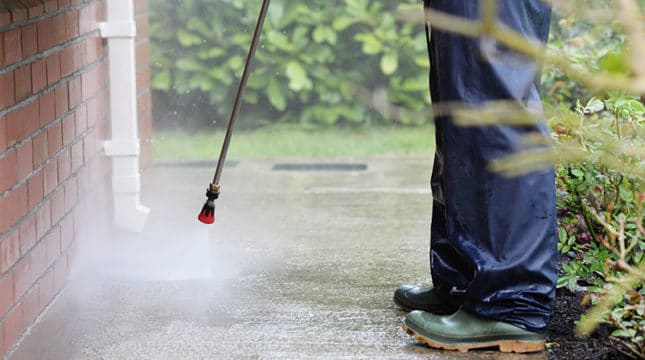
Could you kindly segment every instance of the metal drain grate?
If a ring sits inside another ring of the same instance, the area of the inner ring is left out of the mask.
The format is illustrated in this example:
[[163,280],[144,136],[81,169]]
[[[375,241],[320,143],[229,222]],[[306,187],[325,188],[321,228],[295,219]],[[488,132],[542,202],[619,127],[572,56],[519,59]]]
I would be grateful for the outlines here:
[[[217,162],[204,160],[205,161],[162,161],[153,163],[153,167],[172,168],[174,167],[179,168],[201,168],[206,167],[211,168],[215,168]],[[229,168],[236,167],[239,163],[239,161],[226,161],[224,165],[225,168]]]
[[278,163],[273,166],[272,170],[277,171],[364,171],[368,168],[366,164],[356,163]]

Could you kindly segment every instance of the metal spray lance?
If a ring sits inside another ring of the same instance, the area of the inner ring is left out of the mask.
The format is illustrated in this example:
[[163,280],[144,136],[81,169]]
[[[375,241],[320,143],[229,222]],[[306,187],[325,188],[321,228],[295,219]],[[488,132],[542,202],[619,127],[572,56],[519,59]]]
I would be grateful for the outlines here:
[[235,122],[240,108],[243,95],[249,75],[249,69],[255,53],[268,8],[270,0],[263,0],[253,36],[245,63],[241,80],[238,88],[228,124],[225,136],[219,156],[213,180],[209,185],[206,192],[207,199],[198,217],[199,221],[206,224],[212,224],[215,220],[214,211],[215,213],[215,200],[220,196],[220,186],[219,182],[232,134]]

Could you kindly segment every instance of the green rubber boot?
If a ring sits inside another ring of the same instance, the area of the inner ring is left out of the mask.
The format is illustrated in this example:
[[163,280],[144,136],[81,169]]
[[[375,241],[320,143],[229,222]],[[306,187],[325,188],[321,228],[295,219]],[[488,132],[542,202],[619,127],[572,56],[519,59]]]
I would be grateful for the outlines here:
[[406,332],[430,347],[448,350],[456,350],[464,352],[473,349],[498,347],[501,352],[511,352],[522,353],[543,351],[545,347],[545,336],[522,329],[507,323],[479,317],[460,310],[451,315],[438,315],[416,310],[409,313],[404,321],[403,328]]

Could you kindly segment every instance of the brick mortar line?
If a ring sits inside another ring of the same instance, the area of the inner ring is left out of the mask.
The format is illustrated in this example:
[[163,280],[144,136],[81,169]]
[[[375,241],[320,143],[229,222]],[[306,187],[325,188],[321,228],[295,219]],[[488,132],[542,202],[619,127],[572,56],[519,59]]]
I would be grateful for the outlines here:
[[[91,130],[96,130],[97,126],[88,128],[82,133],[74,139],[74,141],[67,145],[62,147],[60,150],[55,153],[50,155],[43,163],[33,170],[23,178],[18,180],[14,185],[0,194],[0,199],[6,198],[12,192],[24,184],[38,172],[44,169],[50,163],[57,160],[64,151],[71,148],[78,143],[84,140]],[[45,127],[39,129],[34,135],[39,134],[59,123],[68,115],[69,115],[76,110],[69,110],[61,115],[57,120],[53,121]],[[89,99],[95,98],[93,97]],[[107,118],[106,114],[105,118]]]
[[[4,32],[13,30],[17,28],[35,23],[72,11],[80,9],[86,6],[96,2],[96,3],[104,1],[102,0],[83,0],[82,4],[71,5],[63,8],[48,12],[44,12],[42,15],[32,18],[25,19],[12,23],[8,25],[0,26],[0,32]],[[29,7],[25,7],[25,9],[29,9]],[[43,7],[44,10],[44,4]]]
[[19,62],[0,68],[0,75],[3,75],[12,71],[14,71],[18,68],[22,66],[30,64],[43,59],[72,45],[75,45],[83,41],[96,35],[99,31],[98,29],[94,29],[86,33],[81,34],[77,37],[54,46],[25,59],[21,59]]
[[[33,95],[10,108],[0,111],[0,117],[7,115],[9,113],[27,106],[36,100],[37,100],[43,95],[53,92],[58,86],[75,78],[79,75],[85,74],[93,70],[101,64],[97,62],[83,69],[85,71],[79,71],[60,80],[49,87],[41,91],[35,95]],[[70,110],[69,109],[60,115],[55,117],[51,122],[43,127],[41,127],[33,133],[13,144],[0,154],[0,161],[11,152],[15,150],[23,144],[40,134],[42,131],[49,128],[60,120],[76,110],[81,104],[86,104],[91,100],[98,97],[98,95],[94,95],[84,101],[82,100],[77,106]],[[100,90],[104,90],[107,88],[99,89]]]

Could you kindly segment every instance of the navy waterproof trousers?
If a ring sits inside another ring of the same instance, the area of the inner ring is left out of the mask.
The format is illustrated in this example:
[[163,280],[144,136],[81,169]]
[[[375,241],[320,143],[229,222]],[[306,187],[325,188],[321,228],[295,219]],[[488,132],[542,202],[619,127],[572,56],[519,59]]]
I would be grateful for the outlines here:
[[[497,125],[461,127],[454,124],[449,113],[453,102],[476,108],[490,101],[511,101],[522,108],[539,107],[539,68],[533,60],[495,44],[495,54],[484,50],[482,38],[469,38],[433,28],[428,30],[431,70],[430,79],[431,97],[435,108],[442,107],[442,112],[435,114],[437,152],[432,175],[433,207],[430,256],[433,285],[443,295],[462,304],[464,310],[481,316],[507,322],[534,332],[545,332],[551,318],[556,278],[556,248],[557,244],[554,170],[548,169],[510,178],[488,170],[489,162],[517,152],[522,149],[521,137],[530,133],[539,133],[548,136],[546,125],[524,126]],[[500,0],[498,20],[529,39],[547,42],[551,10],[542,0]],[[425,7],[469,19],[479,19],[479,0],[426,0]]]

